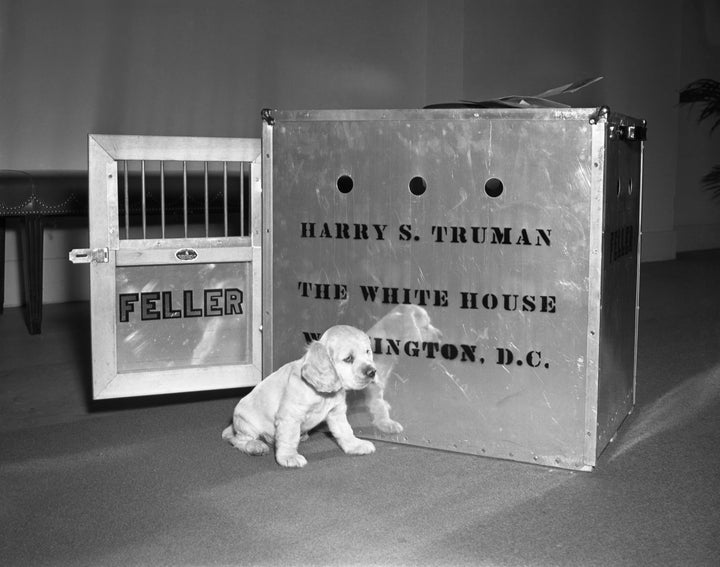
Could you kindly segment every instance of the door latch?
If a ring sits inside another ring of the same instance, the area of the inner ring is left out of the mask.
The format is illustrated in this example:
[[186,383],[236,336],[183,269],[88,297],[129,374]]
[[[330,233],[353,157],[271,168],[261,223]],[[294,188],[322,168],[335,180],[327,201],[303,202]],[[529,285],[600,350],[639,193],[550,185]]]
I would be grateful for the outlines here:
[[109,252],[108,248],[96,248],[92,249],[74,249],[69,252],[69,259],[73,264],[94,263],[107,263],[109,260]]

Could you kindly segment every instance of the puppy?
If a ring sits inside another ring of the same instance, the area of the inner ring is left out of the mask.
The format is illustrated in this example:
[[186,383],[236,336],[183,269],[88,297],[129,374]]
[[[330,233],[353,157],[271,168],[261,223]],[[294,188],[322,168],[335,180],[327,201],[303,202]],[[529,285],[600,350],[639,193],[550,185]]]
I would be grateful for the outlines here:
[[297,452],[301,436],[324,421],[344,453],[362,455],[374,452],[375,448],[371,442],[358,439],[354,434],[347,420],[345,391],[365,388],[375,379],[376,371],[369,338],[365,333],[351,326],[339,325],[328,329],[319,340],[311,343],[303,358],[286,364],[259,383],[248,395],[241,399],[234,410],[233,423],[223,431],[222,437],[243,452],[253,455],[267,454],[274,445],[276,463],[286,467],[303,467],[308,461]]
[[[422,342],[439,342],[442,336],[442,332],[431,324],[431,320],[425,308],[413,305],[400,305],[384,316],[368,330],[368,335],[373,338],[388,338]],[[398,355],[385,355],[378,358],[376,365],[377,371],[377,378],[368,388],[366,394],[366,403],[372,419],[372,424],[380,431],[387,434],[396,434],[403,431],[403,426],[391,418],[389,411],[391,407],[384,398],[384,392],[398,360]]]

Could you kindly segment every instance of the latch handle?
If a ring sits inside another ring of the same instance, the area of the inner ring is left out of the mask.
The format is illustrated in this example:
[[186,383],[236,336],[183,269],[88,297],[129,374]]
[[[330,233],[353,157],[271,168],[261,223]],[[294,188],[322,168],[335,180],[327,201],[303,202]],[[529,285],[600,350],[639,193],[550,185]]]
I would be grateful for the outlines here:
[[94,263],[107,263],[109,260],[109,253],[108,248],[97,248],[93,249],[74,249],[69,252],[69,261],[75,264]]

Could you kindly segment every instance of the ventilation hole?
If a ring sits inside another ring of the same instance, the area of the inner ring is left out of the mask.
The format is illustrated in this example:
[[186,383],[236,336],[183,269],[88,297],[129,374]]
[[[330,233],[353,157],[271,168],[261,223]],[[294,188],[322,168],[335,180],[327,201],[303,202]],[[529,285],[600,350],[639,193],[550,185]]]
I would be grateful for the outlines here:
[[341,175],[337,181],[337,187],[340,192],[344,194],[348,193],[352,190],[354,185],[353,181],[351,177],[347,175]]
[[413,195],[418,196],[424,194],[427,188],[427,184],[425,180],[420,176],[416,176],[411,179],[409,183],[409,190]]
[[631,177],[628,182],[628,195],[632,195],[633,191],[633,181]]
[[504,188],[503,184],[501,180],[497,178],[491,178],[486,181],[485,186],[485,190],[486,194],[490,197],[495,198],[499,196],[503,193]]

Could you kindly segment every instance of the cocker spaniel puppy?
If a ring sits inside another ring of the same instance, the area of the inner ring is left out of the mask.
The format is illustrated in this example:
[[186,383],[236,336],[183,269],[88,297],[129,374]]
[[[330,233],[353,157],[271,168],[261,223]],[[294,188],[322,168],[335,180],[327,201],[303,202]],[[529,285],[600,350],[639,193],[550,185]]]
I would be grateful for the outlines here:
[[276,462],[284,467],[303,467],[308,461],[297,452],[301,436],[324,421],[344,452],[350,454],[362,455],[374,452],[376,447],[370,442],[356,438],[347,420],[345,390],[360,390],[375,380],[376,372],[370,340],[366,334],[352,326],[338,325],[328,329],[319,340],[311,343],[303,358],[286,364],[259,383],[248,395],[241,399],[234,410],[233,423],[223,431],[222,437],[241,451],[253,455],[266,455],[274,445]]

